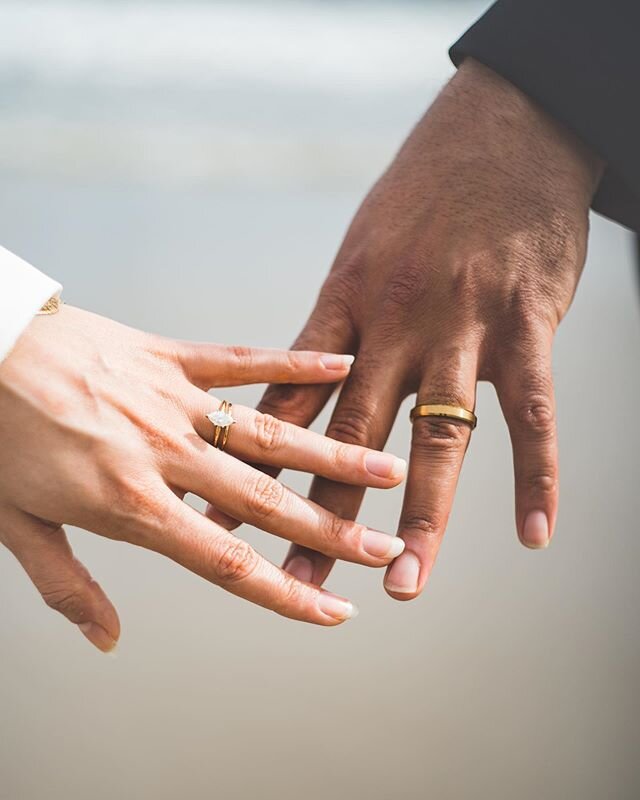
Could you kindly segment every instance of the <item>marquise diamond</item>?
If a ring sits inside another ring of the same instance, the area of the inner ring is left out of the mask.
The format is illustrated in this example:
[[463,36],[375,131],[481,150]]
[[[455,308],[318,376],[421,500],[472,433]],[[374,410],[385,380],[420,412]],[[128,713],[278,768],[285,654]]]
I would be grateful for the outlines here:
[[237,421],[232,416],[232,415],[224,411],[218,410],[205,415],[217,427],[225,428],[229,427]]

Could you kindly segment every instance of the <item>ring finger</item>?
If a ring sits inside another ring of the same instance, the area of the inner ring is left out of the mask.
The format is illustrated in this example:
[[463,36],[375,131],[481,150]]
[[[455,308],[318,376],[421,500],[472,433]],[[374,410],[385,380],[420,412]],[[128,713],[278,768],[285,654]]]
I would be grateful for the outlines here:
[[395,537],[368,528],[352,521],[343,519],[291,490],[273,478],[225,453],[206,445],[192,449],[188,456],[168,469],[167,479],[174,485],[198,495],[227,514],[296,543],[319,550],[329,556],[376,567],[385,566],[403,550],[404,544]]
[[[416,418],[413,424],[410,462],[404,501],[398,534],[406,543],[405,551],[389,568],[385,577],[385,590],[396,599],[407,600],[417,596],[422,590],[435,561],[448,519],[463,459],[470,439],[471,427],[466,422],[445,417],[426,416]],[[460,347],[438,352],[436,347],[427,367],[418,393],[417,404],[442,404],[474,410],[477,373],[477,354]]]
[[[302,471],[343,483],[380,488],[389,488],[400,484],[406,470],[406,462],[398,457],[362,446],[347,444],[243,406],[233,405],[232,415],[235,421],[230,431],[225,451],[246,462],[261,464]],[[213,442],[214,428],[206,414],[219,406],[219,402],[206,393],[199,393],[195,406],[192,422],[198,434],[206,441]]]

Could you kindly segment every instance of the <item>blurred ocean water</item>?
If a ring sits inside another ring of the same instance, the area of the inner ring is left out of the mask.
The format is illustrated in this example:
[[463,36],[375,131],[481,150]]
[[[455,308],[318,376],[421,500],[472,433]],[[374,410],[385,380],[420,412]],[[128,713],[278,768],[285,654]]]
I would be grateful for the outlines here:
[[401,3],[315,3],[278,0],[271,2],[148,2],[110,2],[55,0],[15,0],[0,4],[2,24],[0,66],[3,72],[77,84],[82,82],[109,85],[193,84],[207,86],[228,79],[281,86],[323,89],[329,86],[345,91],[391,89],[421,82],[414,66],[430,48],[440,52],[448,34],[469,17],[468,4],[425,2],[420,5]]
[[479,2],[372,3],[268,2],[87,2],[16,0],[0,3],[0,170],[25,174],[191,183],[245,180],[252,182],[345,183],[369,174],[371,160],[387,154],[389,135],[410,125],[452,71],[445,49],[482,8]]

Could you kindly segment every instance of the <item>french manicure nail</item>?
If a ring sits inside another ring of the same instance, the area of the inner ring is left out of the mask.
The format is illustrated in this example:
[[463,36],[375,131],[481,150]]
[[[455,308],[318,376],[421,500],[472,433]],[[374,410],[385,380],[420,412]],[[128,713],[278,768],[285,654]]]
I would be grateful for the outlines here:
[[420,563],[417,557],[413,552],[405,551],[402,555],[393,562],[385,578],[384,585],[387,590],[396,593],[401,593],[412,594],[417,592],[420,569]]
[[549,546],[549,527],[546,513],[540,510],[535,510],[528,513],[525,521],[522,536],[522,541],[524,545],[532,549],[543,549]]
[[313,572],[313,564],[309,559],[301,555],[296,555],[287,564],[284,569],[289,574],[301,581],[309,583],[312,582]]
[[117,642],[103,627],[96,623],[92,622],[83,622],[77,626],[86,638],[97,648],[104,653],[112,653],[116,647]]
[[362,537],[362,547],[368,555],[379,558],[396,558],[404,549],[405,544],[403,540],[397,537],[373,530],[367,530]]
[[336,620],[343,621],[356,617],[359,612],[358,608],[350,601],[325,592],[321,592],[318,597],[318,604],[321,611],[326,615],[331,617]]
[[365,458],[365,466],[368,472],[378,477],[394,479],[400,478],[405,474],[407,465],[406,461],[393,455],[373,451],[368,453]]
[[350,355],[323,354],[319,359],[326,369],[333,370],[338,370],[342,371],[346,368],[351,366],[354,362],[356,356]]

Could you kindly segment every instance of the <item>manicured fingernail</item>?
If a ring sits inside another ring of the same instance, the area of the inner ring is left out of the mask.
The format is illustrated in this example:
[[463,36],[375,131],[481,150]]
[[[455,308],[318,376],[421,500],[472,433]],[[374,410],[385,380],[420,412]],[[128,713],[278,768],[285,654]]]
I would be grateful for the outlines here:
[[405,460],[392,455],[373,451],[368,453],[365,458],[365,466],[368,472],[378,477],[394,479],[403,477],[406,471],[407,464]]
[[367,530],[362,537],[362,546],[366,553],[372,556],[380,558],[396,558],[404,549],[405,544],[403,540],[395,536],[372,530]]
[[287,564],[284,569],[288,573],[299,580],[309,583],[312,582],[313,570],[313,565],[311,561],[304,556],[299,555],[293,557]]
[[320,360],[326,369],[333,370],[338,370],[342,371],[354,364],[355,356],[351,355],[343,355],[325,354],[320,357]]
[[103,627],[96,623],[92,622],[83,622],[77,626],[86,638],[100,650],[104,653],[112,653],[116,647],[117,642]]
[[417,557],[413,552],[405,551],[402,555],[393,562],[385,578],[384,585],[387,590],[396,593],[406,593],[411,594],[417,591],[420,572],[420,563]]
[[338,620],[343,621],[356,617],[359,612],[358,608],[351,602],[343,598],[325,592],[321,592],[318,597],[318,604],[321,611],[326,615]]
[[522,536],[522,543],[526,546],[533,549],[542,549],[548,547],[549,543],[549,528],[546,514],[539,509],[529,512],[525,520]]

